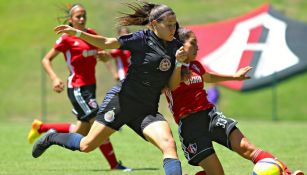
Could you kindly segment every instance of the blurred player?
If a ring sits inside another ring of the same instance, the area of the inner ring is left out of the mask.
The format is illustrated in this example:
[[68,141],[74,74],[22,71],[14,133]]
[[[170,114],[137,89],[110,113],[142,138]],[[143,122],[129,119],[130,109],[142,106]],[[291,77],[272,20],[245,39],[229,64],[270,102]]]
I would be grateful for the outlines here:
[[[43,66],[52,81],[53,90],[58,93],[61,93],[64,89],[64,83],[56,74],[52,66],[52,61],[59,53],[63,53],[70,73],[67,81],[68,91],[68,96],[73,106],[73,112],[77,118],[77,122],[76,126],[68,123],[44,123],[36,119],[32,122],[32,127],[28,135],[28,141],[31,143],[41,134],[51,129],[55,129],[56,131],[64,133],[73,132],[79,133],[85,136],[89,131],[98,111],[98,105],[96,101],[96,87],[95,68],[97,61],[96,59],[105,55],[104,51],[98,50],[98,48],[82,40],[76,36],[70,36],[64,33],[56,42],[54,46],[45,56],[42,61]],[[85,8],[79,4],[74,4],[65,11],[67,15],[64,22],[77,29],[82,31],[96,35],[96,32],[92,29],[86,27],[87,16]],[[126,171],[130,171],[131,169],[125,167],[117,160],[111,142],[107,138],[99,148],[109,163],[111,169],[120,169]]]
[[[116,70],[113,70],[111,64],[110,66],[110,62],[106,62],[107,65],[110,71],[112,72],[114,79],[118,81],[122,81],[125,77],[129,67],[131,54],[129,50],[113,49],[109,52],[108,57],[115,58]],[[129,28],[124,26],[120,26],[122,27],[119,27],[117,32],[118,36],[126,35],[130,33]]]

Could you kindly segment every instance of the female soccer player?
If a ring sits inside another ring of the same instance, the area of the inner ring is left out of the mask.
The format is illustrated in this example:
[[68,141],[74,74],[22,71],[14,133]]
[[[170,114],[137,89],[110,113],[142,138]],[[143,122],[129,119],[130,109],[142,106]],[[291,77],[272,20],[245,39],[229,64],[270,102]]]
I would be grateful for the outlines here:
[[[68,133],[69,132],[75,132],[83,135],[87,135],[93,122],[98,110],[98,105],[96,101],[96,83],[95,72],[96,60],[103,51],[101,51],[96,47],[75,36],[71,36],[67,34],[63,34],[56,42],[54,46],[45,56],[42,61],[43,66],[52,81],[54,91],[58,93],[62,92],[64,89],[64,83],[56,74],[52,66],[52,61],[61,51],[64,55],[70,74],[67,81],[68,91],[68,96],[73,106],[73,112],[77,117],[77,125],[72,130],[72,125],[68,123],[43,123],[38,120],[34,120],[31,130],[28,135],[28,141],[31,143],[42,133],[47,131],[52,128],[60,132]],[[79,4],[74,4],[67,11],[67,20],[68,24],[78,30],[96,35],[96,32],[92,29],[86,27],[86,22],[87,20],[85,8]],[[129,170],[122,165],[116,158],[112,145],[109,139],[105,139],[99,146],[99,148],[109,163],[111,169],[122,169],[126,171]]]
[[102,36],[93,35],[66,25],[62,25],[55,28],[55,30],[58,34],[63,33],[76,36],[89,43],[101,49],[118,49],[129,50],[131,53],[131,63],[126,77],[123,82],[120,92],[114,95],[106,95],[107,105],[103,104],[99,113],[87,136],[83,136],[76,133],[57,133],[51,130],[38,140],[33,147],[32,155],[36,158],[40,156],[50,146],[56,144],[71,150],[78,150],[82,152],[90,152],[103,143],[103,141],[125,124],[135,131],[139,135],[160,149],[163,155],[164,161],[164,170],[166,175],[182,175],[181,165],[176,150],[176,146],[169,125],[162,115],[158,111],[158,104],[161,91],[168,83],[170,88],[174,88],[172,83],[177,81],[180,73],[180,66],[176,67],[175,64],[176,60],[182,61],[187,57],[180,44],[174,37],[178,23],[177,24],[176,16],[172,9],[165,5],[159,5],[145,2],[142,4],[130,4],[128,6],[135,12],[119,18],[120,24],[125,26],[132,25],[147,25],[150,30],[142,30],[116,38],[109,38]]
[[[244,80],[250,78],[246,75],[252,68],[248,66],[240,69],[233,75],[220,75],[208,72],[204,69],[200,62],[195,60],[198,48],[196,38],[193,32],[187,29],[178,29],[179,40],[183,43],[188,58],[185,60],[186,66],[182,66],[182,72],[181,77],[182,81],[176,89],[172,90],[167,90],[165,94],[169,103],[170,108],[173,114],[174,119],[179,126],[179,132],[182,149],[189,164],[202,167],[205,170],[196,174],[199,175],[223,175],[224,173],[222,166],[216,154],[212,144],[212,141],[216,142],[236,152],[240,155],[256,164],[260,160],[266,158],[275,158],[273,155],[254,146],[241,132],[236,126],[236,121],[226,117],[220,112],[216,112],[214,105],[207,100],[207,95],[204,89],[204,82],[213,83],[230,80]],[[290,170],[281,162],[287,175],[303,175],[303,172],[297,171],[291,174]]]

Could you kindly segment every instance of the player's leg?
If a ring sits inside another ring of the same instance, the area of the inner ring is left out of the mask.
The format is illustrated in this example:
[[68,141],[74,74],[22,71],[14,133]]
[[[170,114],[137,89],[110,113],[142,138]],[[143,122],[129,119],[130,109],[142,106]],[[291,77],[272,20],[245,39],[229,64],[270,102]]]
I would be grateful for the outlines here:
[[[112,129],[113,128],[119,129],[123,124],[124,123],[120,123],[120,125],[112,125],[113,124],[114,124],[112,120],[119,117],[115,114],[115,113],[119,112],[120,106],[119,108],[118,98],[117,94],[120,88],[118,86],[114,86],[107,94],[104,99],[100,107],[98,112],[98,116],[96,117],[97,121],[102,122],[100,123],[105,123],[109,124],[110,120],[112,124],[110,125]],[[125,166],[119,161],[117,160],[113,146],[109,138],[107,138],[99,148],[107,160],[112,170],[116,170],[131,171],[132,169]],[[109,122],[105,121],[107,119]],[[117,109],[119,110],[114,110]]]
[[209,126],[211,121],[208,113],[212,110],[208,110],[200,111],[192,114],[180,120],[179,125],[178,131],[182,149],[187,160],[190,165],[197,166],[201,166],[204,170],[195,174],[200,175],[223,175],[224,171],[222,166],[217,156],[213,147]]
[[32,157],[36,158],[40,156],[52,145],[58,145],[65,148],[73,151],[78,150],[82,152],[89,152],[100,146],[111,134],[115,132],[113,129],[100,123],[96,122],[94,122],[93,126],[92,126],[90,131],[86,137],[85,135],[85,137],[80,134],[76,133],[58,133],[55,131],[49,131],[34,144],[32,152]]
[[279,160],[273,155],[269,152],[262,150],[253,145],[243,134],[239,129],[235,129],[230,135],[230,140],[232,149],[240,155],[245,158],[252,161],[255,164],[259,161],[265,158],[271,158],[276,159],[283,165],[285,173],[287,173],[284,175],[303,175],[305,174],[301,171],[299,171],[299,170],[293,173],[291,172],[287,166],[283,162]]
[[32,123],[30,131],[29,131],[27,139],[28,139],[28,142],[32,144],[34,141],[36,139],[43,133],[47,132],[50,129],[54,129],[58,132],[64,133],[73,132],[75,128],[75,125],[70,123],[44,123],[41,121],[37,119],[35,119]]
[[205,174],[212,175],[224,175],[224,171],[222,166],[216,154],[214,153],[204,159],[199,163],[199,167],[200,165],[204,170],[203,175],[207,175]]
[[157,114],[156,116],[147,116],[143,122],[143,134],[146,139],[158,148],[160,149],[163,154],[164,163],[163,164],[165,172],[166,175],[181,175],[182,173],[181,164],[178,158],[178,157],[176,149],[176,145],[170,128],[168,123],[167,122],[161,114]]

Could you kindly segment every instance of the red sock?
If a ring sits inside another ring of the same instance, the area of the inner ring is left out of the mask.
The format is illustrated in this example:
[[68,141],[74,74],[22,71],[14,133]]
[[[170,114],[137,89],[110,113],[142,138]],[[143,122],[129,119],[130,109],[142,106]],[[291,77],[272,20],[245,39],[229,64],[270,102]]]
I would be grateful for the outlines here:
[[42,133],[46,132],[50,129],[55,129],[57,132],[62,133],[69,133],[70,129],[70,128],[72,124],[68,123],[43,123],[38,130],[39,133]]
[[[255,165],[258,161],[259,161],[265,158],[269,158],[278,159],[270,153],[262,150],[258,149],[253,156],[252,160]],[[278,160],[282,165],[284,167],[284,171],[289,174],[289,173],[291,174],[290,170],[287,167],[282,161]]]
[[206,175],[205,171],[200,171],[195,174],[196,175]]
[[112,169],[116,167],[118,163],[117,159],[116,158],[115,153],[114,153],[112,144],[108,138],[99,148],[100,150],[103,154],[107,160],[111,168]]

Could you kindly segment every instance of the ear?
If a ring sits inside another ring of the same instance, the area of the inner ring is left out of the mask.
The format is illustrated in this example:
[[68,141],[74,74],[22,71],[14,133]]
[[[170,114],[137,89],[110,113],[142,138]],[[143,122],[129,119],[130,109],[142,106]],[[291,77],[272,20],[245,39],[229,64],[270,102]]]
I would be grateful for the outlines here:
[[158,24],[157,20],[153,20],[152,22],[151,20],[151,26],[154,27]]

